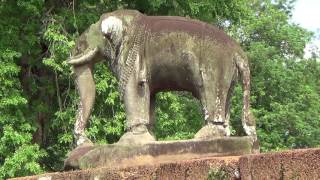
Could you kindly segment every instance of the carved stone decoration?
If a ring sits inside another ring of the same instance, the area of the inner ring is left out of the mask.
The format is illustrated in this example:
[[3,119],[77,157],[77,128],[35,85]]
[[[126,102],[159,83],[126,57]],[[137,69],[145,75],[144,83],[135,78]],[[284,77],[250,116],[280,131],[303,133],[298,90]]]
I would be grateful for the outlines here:
[[188,91],[201,101],[206,124],[195,136],[195,139],[207,140],[212,138],[230,136],[229,124],[230,110],[230,99],[239,74],[242,78],[243,90],[243,101],[242,124],[246,134],[252,138],[253,142],[257,141],[255,121],[250,112],[250,73],[248,61],[246,56],[237,43],[216,27],[200,21],[181,17],[165,16],[146,16],[135,10],[118,10],[110,13],[103,14],[98,22],[90,26],[79,38],[71,57],[68,62],[73,67],[80,96],[80,104],[75,126],[75,135],[78,146],[91,143],[84,133],[95,99],[95,85],[92,72],[93,64],[102,60],[109,60],[113,71],[119,80],[121,95],[125,105],[127,124],[127,130],[118,143],[140,145],[155,141],[151,131],[154,121],[154,97],[157,92],[164,91]]

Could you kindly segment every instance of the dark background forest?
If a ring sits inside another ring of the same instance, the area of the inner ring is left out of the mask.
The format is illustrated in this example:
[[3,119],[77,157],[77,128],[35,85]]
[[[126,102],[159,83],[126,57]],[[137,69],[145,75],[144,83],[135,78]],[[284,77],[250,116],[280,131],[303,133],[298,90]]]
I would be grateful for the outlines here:
[[[320,147],[320,70],[319,51],[313,50],[311,58],[304,58],[304,47],[313,39],[313,34],[290,21],[294,4],[294,0],[0,0],[0,156],[0,179],[61,170],[67,153],[74,147],[73,126],[79,98],[74,83],[70,67],[66,62],[78,36],[91,24],[98,20],[102,13],[120,9],[136,9],[148,15],[177,15],[199,19],[218,26],[239,42],[249,57],[252,77],[251,98],[252,110],[256,118],[258,134],[262,151],[277,151],[286,149],[316,147]],[[88,136],[96,143],[115,143],[124,132],[125,113],[117,87],[117,81],[108,69],[107,62],[97,64],[95,68],[95,78],[97,90],[96,102],[87,131]],[[200,103],[187,92],[168,92],[157,94],[157,120],[155,134],[158,140],[179,139],[191,139],[203,124]],[[231,113],[232,135],[244,135],[241,127],[242,93],[241,85],[237,85],[233,96]]]

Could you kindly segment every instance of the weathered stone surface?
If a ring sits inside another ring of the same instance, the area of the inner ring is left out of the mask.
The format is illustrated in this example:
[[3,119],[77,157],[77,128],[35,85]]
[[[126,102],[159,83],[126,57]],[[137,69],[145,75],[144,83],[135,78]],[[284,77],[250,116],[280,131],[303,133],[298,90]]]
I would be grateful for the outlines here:
[[210,169],[222,169],[229,175],[230,179],[252,180],[277,179],[292,179],[311,180],[320,179],[320,148],[316,149],[306,149],[281,152],[257,154],[253,155],[221,157],[204,157],[195,159],[187,160],[183,158],[179,159],[172,159],[171,162],[140,166],[133,165],[126,167],[122,167],[120,168],[115,165],[114,167],[103,167],[91,169],[65,172],[49,173],[36,176],[32,176],[19,178],[15,178],[15,180],[33,180],[44,179],[48,180],[67,179],[71,180],[102,179],[170,179],[207,179]]
[[250,155],[242,156],[239,161],[239,165],[241,177],[241,179],[249,180],[260,179],[258,180],[283,179],[320,179],[320,149],[305,149],[303,150],[297,150],[282,152],[268,153],[257,155]]
[[255,152],[254,151],[251,137],[222,137],[218,138],[213,138],[209,140],[194,140],[172,141],[157,141],[150,143],[138,145],[129,145],[115,144],[95,146],[87,147],[89,146],[80,147],[71,152],[68,159],[65,162],[65,169],[83,169],[101,167],[123,167],[135,165],[149,165],[167,162],[171,162],[174,160],[184,159],[185,160],[203,157],[218,156],[230,156],[248,154]]
[[173,179],[177,180],[181,179],[206,179],[210,170],[211,169],[220,168],[222,167],[229,175],[232,179],[236,179],[238,172],[238,156],[234,156],[232,157],[214,157],[197,159],[189,160],[184,160],[180,159],[179,162],[163,163],[154,165],[138,166],[122,168],[117,168],[105,167],[92,169],[72,171],[68,172],[56,173],[49,173],[41,175],[18,178],[15,180],[37,180],[40,178],[46,178],[46,180],[58,180],[63,179],[74,180],[101,179],[115,180],[122,179],[169,179]]
[[84,155],[95,148],[95,146],[93,146],[87,145],[89,146],[82,146],[78,147],[71,152],[69,154],[67,160],[65,164],[65,168],[66,170],[73,169],[78,169],[79,167],[79,159]]

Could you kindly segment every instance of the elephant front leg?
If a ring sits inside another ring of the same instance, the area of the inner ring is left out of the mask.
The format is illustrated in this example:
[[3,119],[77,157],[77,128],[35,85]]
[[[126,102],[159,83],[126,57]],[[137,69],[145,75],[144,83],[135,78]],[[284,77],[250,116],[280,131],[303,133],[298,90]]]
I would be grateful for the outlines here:
[[127,127],[126,132],[120,139],[118,143],[125,144],[143,144],[152,141],[156,141],[149,131],[148,127],[150,127],[150,95],[149,86],[146,81],[141,81],[138,76],[132,75],[129,79],[124,94],[124,99],[125,107],[127,118]]

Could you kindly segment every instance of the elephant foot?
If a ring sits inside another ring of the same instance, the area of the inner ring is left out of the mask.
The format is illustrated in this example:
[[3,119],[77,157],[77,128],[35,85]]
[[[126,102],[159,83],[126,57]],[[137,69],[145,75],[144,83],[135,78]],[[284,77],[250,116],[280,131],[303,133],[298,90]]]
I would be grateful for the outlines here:
[[77,147],[84,146],[92,146],[94,145],[91,140],[84,135],[80,135],[80,136],[75,139],[77,139],[76,143]]
[[118,142],[118,144],[132,145],[141,144],[147,144],[145,143],[156,141],[153,135],[152,136],[145,125],[140,125],[127,132],[122,136]]
[[222,125],[208,124],[203,127],[195,134],[194,138],[197,139],[209,139],[215,137],[221,137],[228,136],[228,132],[227,127],[225,127]]

